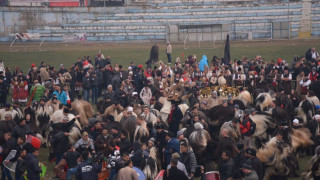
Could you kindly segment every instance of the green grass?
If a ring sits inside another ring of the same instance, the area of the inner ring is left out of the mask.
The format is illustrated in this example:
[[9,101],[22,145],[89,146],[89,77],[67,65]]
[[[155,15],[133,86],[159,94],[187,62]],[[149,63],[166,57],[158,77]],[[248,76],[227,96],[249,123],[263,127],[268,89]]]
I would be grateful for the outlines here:
[[[56,43],[43,44],[44,51],[34,51],[34,49],[30,49],[25,52],[23,50],[18,52],[9,52],[9,44],[0,44],[0,56],[4,61],[6,66],[9,66],[12,70],[15,66],[19,66],[25,73],[29,68],[32,62],[38,65],[43,61],[59,69],[59,64],[64,64],[68,67],[75,62],[78,57],[87,56],[95,57],[98,51],[101,50],[105,56],[110,55],[113,63],[117,63],[122,65],[127,68],[132,60],[137,64],[141,64],[145,65],[145,61],[149,56],[150,49],[153,44],[149,43],[134,43],[114,44],[107,43],[103,44],[93,43],[70,44]],[[275,60],[280,57],[288,61],[292,61],[294,55],[304,55],[308,48],[313,47],[320,49],[320,44],[315,40],[293,40],[289,41],[279,41],[257,42],[231,42],[231,59],[240,59],[244,56],[251,58],[253,58],[257,55],[261,55],[265,61]],[[176,57],[179,57],[183,61],[189,54],[196,54],[199,61],[204,53],[211,62],[213,56],[223,57],[224,47],[224,43],[221,42],[216,44],[214,49],[200,49],[193,46],[188,49],[184,49],[182,44],[172,44],[173,49],[172,58],[174,62]],[[165,52],[166,44],[159,44],[159,59],[167,62],[166,54]],[[209,45],[201,45],[204,47],[209,47]],[[185,57],[181,57],[182,52]]]

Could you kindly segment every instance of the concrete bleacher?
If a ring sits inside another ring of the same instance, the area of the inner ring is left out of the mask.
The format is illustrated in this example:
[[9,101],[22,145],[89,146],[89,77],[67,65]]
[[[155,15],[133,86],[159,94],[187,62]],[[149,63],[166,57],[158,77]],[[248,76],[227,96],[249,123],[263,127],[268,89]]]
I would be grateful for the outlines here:
[[[53,41],[62,41],[63,34],[84,33],[87,35],[87,40],[98,41],[116,41],[139,40],[159,40],[163,41],[167,39],[168,29],[168,25],[199,25],[226,24],[230,25],[229,33],[240,34],[245,34],[251,31],[253,39],[266,38],[270,38],[271,34],[272,22],[283,21],[290,21],[290,33],[292,38],[297,37],[302,27],[302,16],[309,17],[302,11],[302,1],[283,1],[276,3],[271,3],[266,0],[255,1],[249,0],[181,0],[179,1],[157,1],[133,2],[130,6],[124,7],[110,8],[93,12],[89,12],[81,18],[78,13],[66,11],[68,18],[57,20],[61,22],[45,26],[41,25],[27,29],[28,33],[40,33],[42,37],[45,37]],[[311,35],[316,36],[320,36],[320,3],[315,0],[310,0],[311,6]]]

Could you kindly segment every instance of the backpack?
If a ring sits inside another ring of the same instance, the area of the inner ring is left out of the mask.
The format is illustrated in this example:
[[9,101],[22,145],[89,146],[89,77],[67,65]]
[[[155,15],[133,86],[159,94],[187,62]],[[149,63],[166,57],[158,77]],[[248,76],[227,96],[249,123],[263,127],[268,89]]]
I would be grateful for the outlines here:
[[256,129],[256,123],[254,123],[250,117],[248,117],[244,120],[246,120],[244,124],[244,126],[247,122],[248,120],[250,123],[250,128],[248,132],[246,133],[249,135],[253,135],[255,133]]

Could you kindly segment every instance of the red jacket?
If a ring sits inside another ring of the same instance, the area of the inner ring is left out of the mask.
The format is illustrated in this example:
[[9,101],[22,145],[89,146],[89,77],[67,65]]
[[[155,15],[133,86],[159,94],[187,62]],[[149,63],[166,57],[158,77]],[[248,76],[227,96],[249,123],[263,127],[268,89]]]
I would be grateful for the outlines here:
[[251,126],[250,121],[246,118],[250,118],[251,117],[248,117],[244,118],[242,122],[240,124],[240,131],[242,135],[247,135],[248,131],[249,131]]

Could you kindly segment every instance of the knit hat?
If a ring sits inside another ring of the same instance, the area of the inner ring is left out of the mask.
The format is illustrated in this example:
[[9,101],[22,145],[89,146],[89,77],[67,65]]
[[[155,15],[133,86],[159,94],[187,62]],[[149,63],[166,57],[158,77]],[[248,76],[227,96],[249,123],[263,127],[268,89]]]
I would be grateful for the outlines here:
[[183,136],[183,132],[182,131],[178,131],[177,133],[177,137],[181,136],[182,134]]

